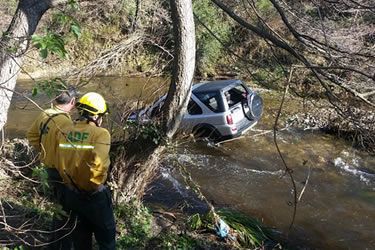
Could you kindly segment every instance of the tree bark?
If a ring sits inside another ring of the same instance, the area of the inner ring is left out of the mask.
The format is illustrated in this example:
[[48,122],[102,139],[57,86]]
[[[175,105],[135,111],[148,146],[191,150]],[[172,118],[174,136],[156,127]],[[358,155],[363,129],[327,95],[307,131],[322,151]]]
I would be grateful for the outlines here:
[[175,133],[185,113],[191,94],[191,90],[194,73],[195,63],[195,29],[192,5],[191,1],[178,1],[170,0],[175,42],[174,68],[171,82],[166,100],[163,109],[163,120],[162,129],[168,138],[171,138]]
[[[167,98],[162,111],[164,121],[161,128],[167,140],[174,135],[181,121],[187,105],[190,95],[195,63],[195,38],[193,14],[191,0],[170,0],[171,7],[175,41],[176,45],[175,50],[175,54],[174,69],[172,73],[172,78]],[[114,163],[113,180],[118,185],[121,192],[116,197],[118,201],[128,201],[134,198],[138,200],[142,198],[146,187],[152,180],[159,165],[160,156],[164,152],[165,146],[154,144],[151,139],[140,136],[130,143],[125,141],[127,148],[121,154],[116,156]]]
[[24,55],[28,48],[30,40],[30,36],[34,33],[39,22],[44,13],[50,8],[68,2],[68,0],[20,0],[16,11],[5,35],[1,38],[0,57],[0,131],[2,130],[7,120],[7,115],[15,86],[17,77],[22,65]]

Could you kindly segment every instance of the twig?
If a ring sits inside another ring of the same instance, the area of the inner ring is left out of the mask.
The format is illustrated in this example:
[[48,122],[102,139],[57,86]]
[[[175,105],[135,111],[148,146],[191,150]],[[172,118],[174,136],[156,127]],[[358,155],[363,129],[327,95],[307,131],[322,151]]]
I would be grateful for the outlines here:
[[[298,202],[300,201],[308,184],[308,183],[310,176],[311,172],[311,168],[312,167],[308,166],[308,174],[306,178],[305,183],[302,189],[298,198]],[[305,163],[303,165],[305,166],[307,162],[303,162]]]
[[294,208],[292,220],[288,230],[288,234],[290,232],[295,220],[296,215],[297,211],[297,201],[298,203],[297,194],[297,190],[295,182],[292,173],[293,171],[288,166],[281,152],[277,142],[277,126],[278,122],[283,106],[287,92],[289,88],[290,83],[294,68],[291,68],[291,69],[288,81],[286,81],[286,84],[284,92],[280,106],[275,120],[274,129],[274,141],[276,148],[285,168],[286,172],[290,177],[293,186],[294,194]]

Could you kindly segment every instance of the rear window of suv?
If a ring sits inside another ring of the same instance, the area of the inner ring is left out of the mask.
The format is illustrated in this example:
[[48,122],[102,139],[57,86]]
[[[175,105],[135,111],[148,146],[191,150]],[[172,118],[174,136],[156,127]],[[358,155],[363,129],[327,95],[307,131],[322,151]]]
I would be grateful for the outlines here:
[[221,101],[219,93],[215,92],[208,92],[206,93],[197,93],[196,95],[201,102],[205,104],[208,108],[214,112],[219,113],[217,112],[222,112],[224,111],[223,102]]
[[244,86],[240,85],[238,85],[233,88],[229,90],[224,92],[224,95],[228,104],[229,108],[230,107],[246,99],[247,93],[247,92]]

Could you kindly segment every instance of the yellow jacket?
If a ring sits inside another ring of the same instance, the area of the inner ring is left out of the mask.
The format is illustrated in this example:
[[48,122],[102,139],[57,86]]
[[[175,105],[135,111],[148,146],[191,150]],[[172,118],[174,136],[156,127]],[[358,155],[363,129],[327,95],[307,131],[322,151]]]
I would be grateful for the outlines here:
[[[40,161],[48,167],[54,168],[54,166],[57,144],[57,138],[56,140],[57,133],[61,132],[64,128],[72,123],[70,115],[66,112],[62,110],[57,107],[45,110],[39,115],[30,128],[27,133],[27,138],[32,145],[37,148],[40,153]],[[46,122],[48,124],[45,126]]]
[[110,145],[110,133],[105,129],[91,124],[87,124],[87,121],[78,121],[76,124],[66,127],[63,134],[58,135],[59,146],[57,152],[56,163],[56,167],[64,181],[66,183],[75,188],[79,189],[80,191],[93,192],[97,190],[100,184],[104,183],[107,177],[107,174],[110,163],[109,155]]

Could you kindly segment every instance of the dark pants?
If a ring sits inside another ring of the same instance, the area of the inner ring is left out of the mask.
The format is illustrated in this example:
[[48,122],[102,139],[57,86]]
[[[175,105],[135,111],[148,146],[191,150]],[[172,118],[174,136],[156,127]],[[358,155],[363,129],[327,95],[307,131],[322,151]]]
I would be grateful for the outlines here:
[[[52,230],[54,231],[52,234],[52,243],[48,249],[55,250],[70,250],[72,246],[72,240],[71,233],[73,228],[74,222],[74,217],[67,217],[62,214],[58,214],[54,213],[52,221]],[[52,200],[53,202],[62,206],[63,208],[64,200],[63,202],[64,196],[64,185],[62,180],[58,172],[55,168],[47,168],[48,178],[48,182],[53,191]],[[69,215],[69,211],[65,211]]]
[[65,187],[64,191],[64,208],[67,210],[71,210],[71,213],[78,218],[78,223],[76,228],[73,233],[73,242],[75,250],[88,250],[92,249],[92,234],[94,233],[96,241],[98,244],[100,250],[111,250],[116,249],[115,236],[116,230],[113,209],[109,189],[107,188],[92,195],[79,193],[71,188]]
[[48,179],[48,183],[50,186],[53,192],[52,201],[57,203],[58,204],[62,204],[63,193],[64,191],[64,186],[63,181],[58,171],[54,168],[47,168]]

